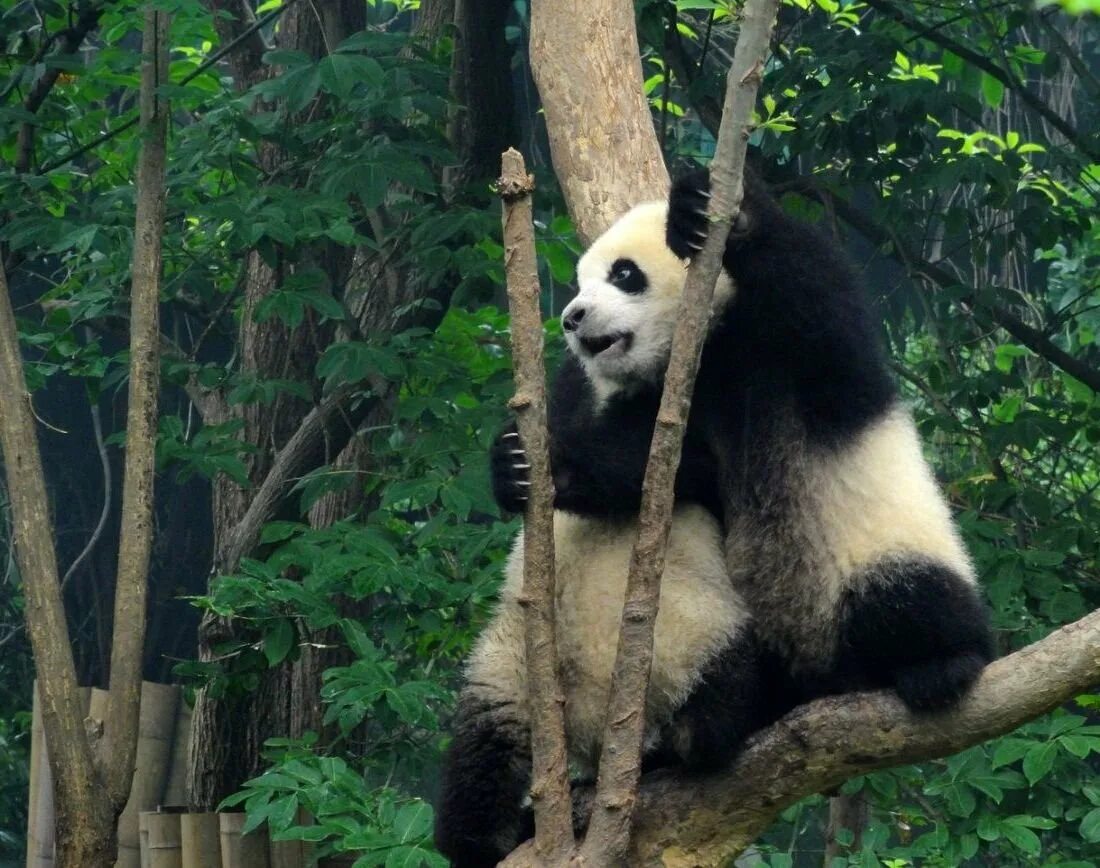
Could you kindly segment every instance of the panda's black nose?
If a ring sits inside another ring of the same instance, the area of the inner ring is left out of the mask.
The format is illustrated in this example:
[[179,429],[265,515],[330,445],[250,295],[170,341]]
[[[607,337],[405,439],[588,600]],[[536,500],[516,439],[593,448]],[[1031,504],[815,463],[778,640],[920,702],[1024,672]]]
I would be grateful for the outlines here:
[[576,330],[583,319],[585,315],[585,311],[583,307],[576,307],[565,316],[562,324],[565,331],[571,332]]

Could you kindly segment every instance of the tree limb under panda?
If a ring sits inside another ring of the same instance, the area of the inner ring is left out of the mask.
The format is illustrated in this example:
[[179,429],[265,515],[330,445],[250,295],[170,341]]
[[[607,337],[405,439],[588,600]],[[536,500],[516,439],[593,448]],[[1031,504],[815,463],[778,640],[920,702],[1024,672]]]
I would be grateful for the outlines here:
[[635,813],[630,866],[716,866],[726,864],[762,835],[781,811],[805,796],[825,791],[853,777],[883,768],[913,763],[950,755],[1011,731],[1100,683],[1100,614],[1099,610],[988,666],[967,697],[951,712],[922,716],[911,715],[891,692],[852,694],[817,701],[801,707],[753,738],[731,768],[719,775],[695,778],[662,774],[644,779]]

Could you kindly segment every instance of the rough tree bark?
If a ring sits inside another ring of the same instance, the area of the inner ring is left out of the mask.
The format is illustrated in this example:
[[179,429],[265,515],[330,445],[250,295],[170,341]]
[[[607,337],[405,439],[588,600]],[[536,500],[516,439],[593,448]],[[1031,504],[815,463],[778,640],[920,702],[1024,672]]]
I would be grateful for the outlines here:
[[[215,494],[216,571],[228,571],[256,548],[263,523],[288,511],[287,497],[295,479],[334,460],[345,468],[369,468],[370,454],[355,432],[389,422],[397,395],[392,383],[372,383],[372,399],[349,402],[353,389],[327,396],[317,404],[288,399],[267,407],[250,405],[233,409],[245,422],[241,438],[260,447],[248,468],[252,485],[247,491],[224,479],[217,484]],[[193,806],[209,809],[262,769],[261,747],[267,738],[320,729],[318,693],[322,668],[335,661],[331,655],[306,646],[300,662],[267,672],[255,694],[233,701],[216,701],[200,693],[193,720],[188,793]],[[342,288],[354,321],[347,324],[354,334],[379,336],[414,325],[436,327],[454,286],[424,287],[414,274],[397,274],[366,249],[353,253],[327,246],[310,251],[314,261]],[[316,361],[327,345],[340,335],[309,322],[290,333],[276,320],[254,323],[251,310],[283,281],[288,266],[271,267],[255,254],[250,257],[240,329],[241,369],[259,378],[297,379],[313,386]],[[287,6],[276,39],[278,47],[299,49],[317,57],[364,26],[362,3],[357,0],[326,0]],[[219,35],[227,44],[244,37],[248,48],[242,56],[230,55],[236,84],[243,89],[270,72],[259,64],[263,46],[249,32],[251,24],[246,5],[232,0],[209,0],[210,8],[230,13],[219,18]],[[431,41],[444,34],[456,20],[455,0],[424,0],[414,31],[415,38]],[[321,526],[364,506],[355,492],[326,499],[311,512],[310,522]],[[211,658],[219,641],[233,637],[233,624],[209,617],[200,629],[200,657]],[[493,127],[499,137],[508,128],[480,114],[464,126],[479,142],[478,129]],[[482,78],[495,80],[484,60],[471,66],[469,88],[480,92]],[[440,303],[439,310],[423,309],[400,318],[394,314],[425,295]],[[278,167],[282,155],[273,150],[260,154],[266,168]],[[209,403],[228,412],[216,393]],[[499,64],[508,59],[493,55]]]
[[141,84],[142,151],[139,160],[131,296],[133,332],[130,377],[125,504],[119,558],[109,710],[104,742],[93,747],[86,735],[58,574],[49,509],[30,396],[26,389],[14,316],[4,274],[0,268],[0,414],[0,436],[13,515],[16,551],[27,599],[26,616],[36,666],[43,721],[55,785],[57,867],[113,864],[117,848],[116,821],[129,795],[136,749],[145,615],[145,592],[152,528],[152,461],[156,424],[156,397],[158,380],[157,327],[164,192],[165,143],[168,109],[156,91],[168,74],[168,14],[149,7],[145,14]]
[[643,92],[639,46],[634,21],[634,7],[630,0],[537,0],[531,6],[530,63],[546,117],[553,164],[579,238],[587,245],[633,203],[666,195],[669,179]]
[[151,8],[146,13],[145,38],[140,109],[143,144],[137,171],[137,197],[131,275],[130,368],[122,510],[114,611],[108,709],[102,755],[105,766],[105,781],[111,800],[123,807],[129,796],[136,757],[146,619],[147,580],[153,540],[155,455],[160,363],[159,303],[162,267],[162,242],[166,197],[166,147],[169,107],[159,88],[169,82],[169,15]]
[[524,524],[523,604],[532,752],[532,783],[530,789],[536,822],[535,854],[541,862],[559,863],[573,851],[572,811],[564,721],[564,702],[559,678],[555,634],[554,492],[550,469],[543,356],[543,333],[531,197],[535,185],[518,151],[511,149],[503,154],[499,191],[503,202],[503,233],[516,391],[508,406],[515,412],[519,434],[530,466],[528,500]]
[[[247,489],[222,476],[214,483],[215,569],[230,573],[257,542],[259,528],[284,503],[291,478],[323,464],[327,435],[335,429],[336,452],[351,438],[341,416],[342,404],[330,398],[315,407],[299,398],[283,395],[269,404],[251,403],[229,407],[228,415],[243,422],[239,438],[260,447],[246,458],[250,485]],[[268,738],[287,735],[291,729],[293,685],[290,666],[280,666],[262,674],[258,690],[243,697],[215,701],[201,690],[193,713],[188,781],[189,799],[194,807],[209,810],[262,770],[262,746]],[[331,339],[332,327],[322,326],[311,315],[298,327],[290,330],[277,316],[258,323],[254,314],[256,307],[300,267],[295,262],[319,267],[337,287],[346,283],[352,256],[334,245],[324,244],[293,261],[278,254],[273,264],[254,251],[249,255],[238,337],[241,372],[262,379],[280,378],[312,384],[316,362]],[[276,35],[277,48],[300,50],[316,58],[365,25],[365,8],[354,0],[325,0],[296,4],[285,12]],[[252,21],[248,4],[210,0],[222,40],[233,41],[249,31]],[[236,86],[241,90],[271,74],[273,68],[261,65],[261,42],[244,52],[230,54]],[[199,659],[213,659],[218,644],[234,637],[234,626],[223,618],[204,617],[199,636]],[[268,176],[276,176],[286,157],[276,145],[267,142],[260,148],[259,161]]]
[[808,795],[830,789],[848,779],[881,768],[918,762],[949,755],[1009,732],[1093,687],[1100,679],[1100,614],[1099,610],[1032,645],[991,664],[962,704],[950,713],[912,716],[892,693],[853,694],[814,702],[797,710],[755,737],[730,770],[706,778],[686,779],[658,775],[643,784],[629,865],[716,866],[725,864],[757,839],[786,807]]
[[627,851],[640,773],[646,702],[652,658],[653,636],[673,507],[675,478],[690,408],[692,390],[708,325],[712,296],[721,271],[727,236],[742,202],[744,162],[755,100],[780,0],[748,0],[743,9],[742,27],[727,80],[726,97],[711,173],[711,199],[708,207],[709,235],[689,268],[679,312],[643,485],[638,539],[632,551],[623,614],[599,767],[599,780],[589,830],[581,852],[592,865],[618,864]]

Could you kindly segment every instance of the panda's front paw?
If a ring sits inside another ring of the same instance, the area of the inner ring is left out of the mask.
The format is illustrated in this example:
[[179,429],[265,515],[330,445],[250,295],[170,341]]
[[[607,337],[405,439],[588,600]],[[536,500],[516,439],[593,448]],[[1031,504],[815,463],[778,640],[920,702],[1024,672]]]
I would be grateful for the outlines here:
[[[698,170],[682,177],[674,183],[670,194],[668,219],[666,229],[666,240],[669,247],[678,257],[690,259],[701,249],[709,233],[709,220],[707,212],[711,196],[709,170]],[[759,182],[747,171],[744,180],[744,197],[741,210],[731,227],[727,242],[727,253],[734,250],[750,236],[754,221],[749,214],[758,214]]]
[[690,258],[701,249],[708,233],[709,225],[707,210],[710,197],[709,171],[700,170],[681,177],[673,184],[670,196],[666,233],[667,245],[679,258]]
[[506,511],[520,513],[525,511],[529,493],[530,484],[529,475],[530,465],[514,421],[498,436],[493,445],[490,457],[493,494],[499,506]]

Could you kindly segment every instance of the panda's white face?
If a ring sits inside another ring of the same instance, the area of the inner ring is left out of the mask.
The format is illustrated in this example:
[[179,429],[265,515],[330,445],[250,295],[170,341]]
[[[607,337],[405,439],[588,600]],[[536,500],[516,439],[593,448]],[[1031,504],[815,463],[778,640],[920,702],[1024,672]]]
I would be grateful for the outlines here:
[[578,294],[562,312],[562,322],[569,348],[580,360],[603,397],[639,381],[658,382],[667,363],[674,325],[686,272],[686,262],[675,256],[665,242],[667,202],[640,204],[623,216],[592,244],[577,265]]
[[[642,383],[658,383],[663,376],[667,364],[688,262],[680,259],[666,245],[667,201],[639,204],[624,215],[591,245],[577,265],[578,293],[561,314],[568,347],[582,363],[600,399]],[[729,281],[723,280],[715,297],[716,307],[729,299]]]

